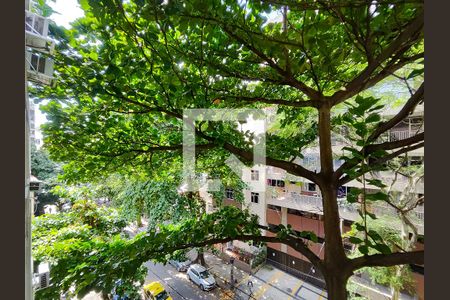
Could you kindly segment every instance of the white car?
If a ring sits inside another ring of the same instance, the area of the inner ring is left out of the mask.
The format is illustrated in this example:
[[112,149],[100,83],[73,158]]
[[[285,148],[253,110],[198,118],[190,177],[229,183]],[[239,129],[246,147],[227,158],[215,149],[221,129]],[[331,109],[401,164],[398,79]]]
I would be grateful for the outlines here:
[[214,278],[206,269],[206,268],[198,264],[194,264],[190,265],[187,272],[187,276],[189,280],[190,280],[199,286],[202,290],[207,291],[208,291],[216,287],[216,282]]

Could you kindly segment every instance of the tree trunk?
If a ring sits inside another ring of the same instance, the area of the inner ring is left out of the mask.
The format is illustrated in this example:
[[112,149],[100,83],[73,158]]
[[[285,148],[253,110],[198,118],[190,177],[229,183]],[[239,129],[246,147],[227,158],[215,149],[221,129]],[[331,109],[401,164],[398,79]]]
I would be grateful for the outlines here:
[[140,213],[137,215],[137,226],[138,228],[142,227],[142,217]]
[[347,300],[347,284],[348,278],[337,271],[338,272],[326,272],[330,274],[326,275],[325,276],[326,286],[328,297],[328,299],[333,300]]
[[348,268],[348,259],[345,253],[342,240],[342,234],[340,228],[340,222],[339,209],[337,201],[337,191],[338,187],[333,176],[334,172],[331,139],[331,114],[330,107],[326,105],[322,105],[319,109],[319,129],[320,161],[321,166],[320,175],[320,179],[318,183],[322,194],[322,198],[324,221],[325,241],[324,266],[326,270],[324,275],[327,287],[328,299],[337,300],[347,300],[347,288],[346,290],[347,281],[351,273]]
[[206,262],[204,256],[203,248],[199,248],[197,251],[197,256],[195,260],[194,261],[195,263],[199,263],[201,265],[206,267]]
[[322,195],[322,199],[324,220],[325,242],[325,263],[334,269],[333,265],[338,266],[346,262],[346,257],[343,246],[340,228],[340,221],[339,210],[337,200],[337,190],[338,188],[333,177],[333,160],[331,140],[331,115],[330,108],[324,105],[319,110],[319,132],[320,154],[320,159],[321,169],[320,174],[321,179],[319,185]]

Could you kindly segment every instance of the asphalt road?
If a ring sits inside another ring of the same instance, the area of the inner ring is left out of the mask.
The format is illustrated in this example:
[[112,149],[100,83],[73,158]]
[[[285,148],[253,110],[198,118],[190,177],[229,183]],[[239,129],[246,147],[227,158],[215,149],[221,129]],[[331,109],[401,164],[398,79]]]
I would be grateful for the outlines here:
[[155,264],[150,261],[145,264],[148,269],[148,273],[145,284],[154,281],[160,281],[174,300],[184,300],[188,299],[197,300],[205,300],[210,299],[212,300],[221,299],[222,290],[218,287],[208,292],[202,290],[196,285],[188,280],[185,272],[178,272],[175,268],[168,264],[164,266],[163,264]]

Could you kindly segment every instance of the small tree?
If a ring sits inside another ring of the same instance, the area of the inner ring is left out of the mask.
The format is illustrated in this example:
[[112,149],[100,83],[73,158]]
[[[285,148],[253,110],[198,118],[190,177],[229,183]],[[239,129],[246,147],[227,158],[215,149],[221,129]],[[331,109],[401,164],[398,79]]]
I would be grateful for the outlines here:
[[[76,202],[70,212],[39,216],[33,219],[33,242],[32,249],[35,262],[50,262],[51,272],[50,286],[36,292],[36,299],[60,299],[61,294],[66,293],[71,297],[76,296],[82,297],[92,290],[102,293],[106,300],[118,280],[121,280],[121,292],[131,297],[136,296],[139,291],[136,282],[143,283],[146,275],[146,268],[141,265],[134,265],[128,269],[122,261],[121,268],[115,267],[115,263],[120,264],[120,245],[127,244],[126,240],[121,238],[120,234],[126,223],[116,210],[104,207],[98,207],[91,201],[81,200]],[[109,263],[105,258],[112,259]],[[106,268],[102,264],[108,264]]]

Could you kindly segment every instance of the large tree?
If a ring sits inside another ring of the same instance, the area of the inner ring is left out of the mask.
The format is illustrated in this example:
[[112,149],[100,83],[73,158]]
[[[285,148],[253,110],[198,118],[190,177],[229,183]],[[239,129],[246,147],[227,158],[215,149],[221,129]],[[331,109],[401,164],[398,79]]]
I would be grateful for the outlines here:
[[[384,79],[407,67],[416,68],[415,74],[421,73],[419,61],[423,59],[423,1],[230,1],[125,1],[113,0],[91,1],[80,1],[86,16],[76,21],[70,31],[54,28],[53,32],[60,41],[55,59],[58,88],[36,88],[36,95],[51,100],[46,107],[49,123],[44,126],[45,141],[53,158],[66,162],[65,175],[68,180],[86,180],[113,171],[132,172],[157,168],[163,172],[173,164],[181,163],[183,108],[262,108],[274,106],[282,128],[267,135],[266,164],[307,179],[318,185],[322,193],[325,237],[324,260],[317,257],[302,239],[288,230],[281,230],[276,237],[261,237],[257,240],[285,243],[306,256],[324,276],[331,299],[346,299],[346,282],[355,270],[367,266],[390,266],[409,263],[423,263],[423,251],[369,254],[351,259],[345,255],[340,229],[337,191],[339,187],[400,155],[423,146],[424,133],[397,142],[380,142],[379,137],[409,115],[424,98],[423,81],[396,116],[386,121],[369,114],[376,111],[377,97],[366,97],[364,91],[381,85]],[[196,127],[197,168],[222,165],[230,152],[250,165],[253,157],[251,139],[233,123],[197,122]],[[337,125],[354,126],[360,139],[342,166],[334,170],[331,137],[333,124]],[[317,138],[320,151],[320,170],[312,171],[297,163],[303,150]],[[214,238],[215,232],[201,231],[203,240],[188,245],[197,246],[234,239],[249,240],[258,238],[243,231],[228,237]],[[333,123],[337,107],[345,103],[354,103],[347,118]],[[281,132],[292,127],[305,127],[289,134]]]

